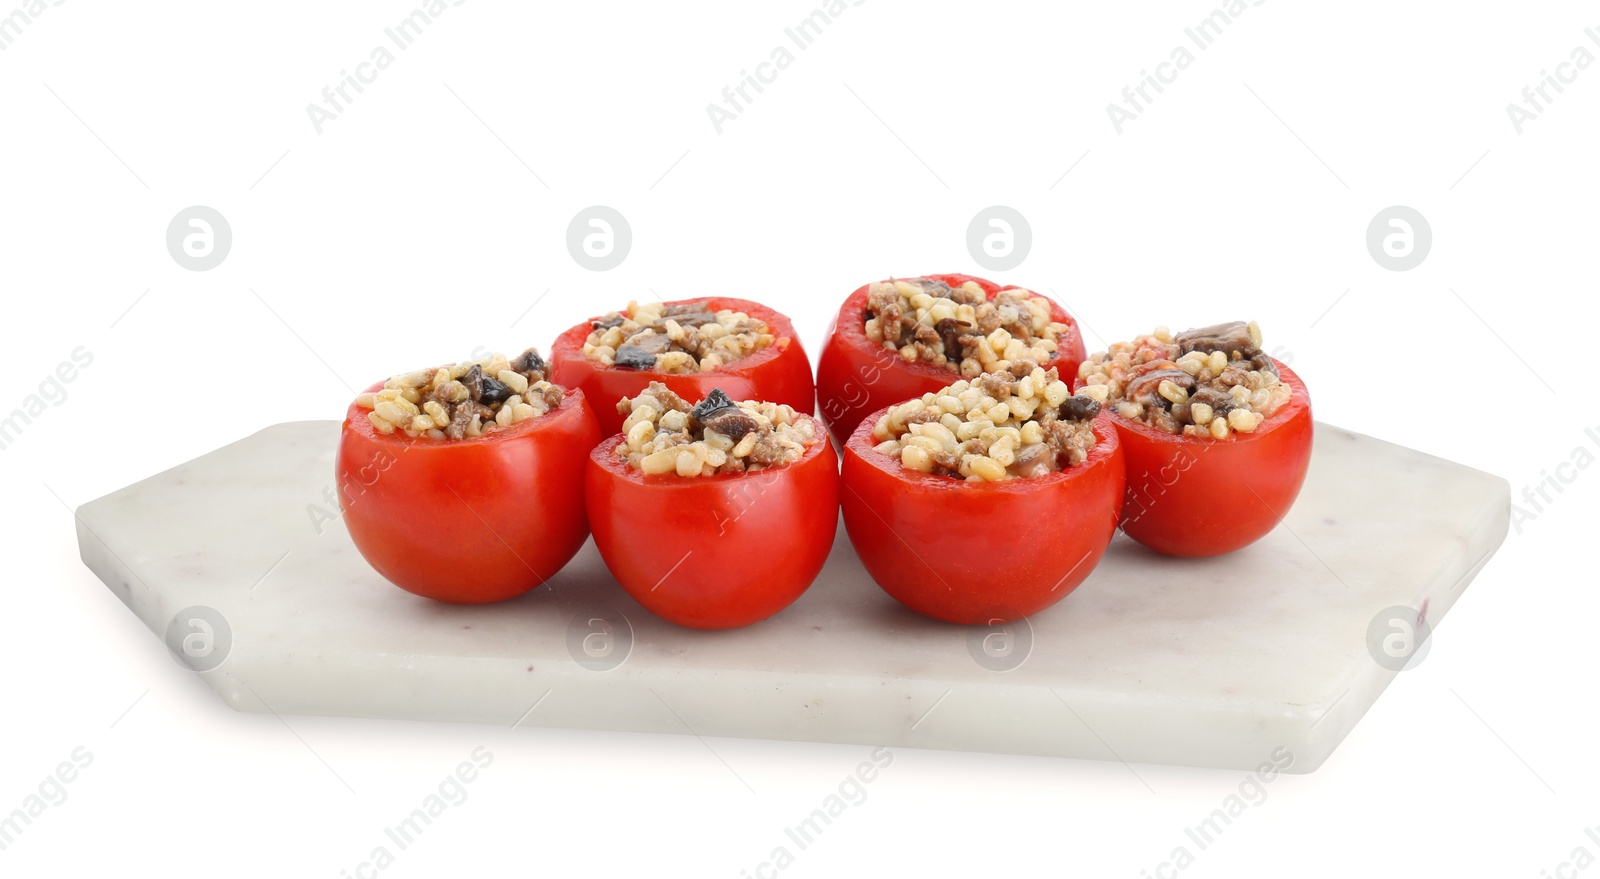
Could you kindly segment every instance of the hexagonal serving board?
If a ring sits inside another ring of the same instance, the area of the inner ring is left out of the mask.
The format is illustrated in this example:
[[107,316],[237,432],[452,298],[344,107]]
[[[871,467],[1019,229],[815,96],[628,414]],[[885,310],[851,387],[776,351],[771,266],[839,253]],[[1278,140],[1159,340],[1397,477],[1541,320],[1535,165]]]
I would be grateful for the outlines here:
[[1212,560],[1181,560],[1152,554],[1120,535],[1091,577],[1064,601],[1006,632],[941,624],[906,611],[879,590],[861,567],[842,527],[827,565],[810,591],[786,611],[752,627],[724,632],[694,632],[658,620],[630,599],[611,578],[590,542],[559,576],[520,599],[491,606],[448,606],[410,595],[383,581],[356,552],[331,500],[337,422],[285,423],[82,506],[77,512],[82,559],[150,629],[180,649],[224,702],[238,710],[857,743],[1251,769],[1286,747],[1296,773],[1316,770],[1395,676],[1369,653],[1369,625],[1385,609],[1407,606],[1435,625],[1503,541],[1509,524],[1509,488],[1500,478],[1327,425],[1318,425],[1311,474],[1283,526],[1246,550]]

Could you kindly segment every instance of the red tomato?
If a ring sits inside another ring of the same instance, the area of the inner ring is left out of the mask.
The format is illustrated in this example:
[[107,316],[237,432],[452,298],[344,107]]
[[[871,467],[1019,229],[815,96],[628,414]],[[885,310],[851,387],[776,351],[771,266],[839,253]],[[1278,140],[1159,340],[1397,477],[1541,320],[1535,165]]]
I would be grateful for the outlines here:
[[1018,619],[1048,607],[1075,589],[1099,563],[1114,533],[1125,489],[1124,458],[1108,414],[1102,413],[1093,424],[1097,442],[1084,464],[1040,477],[981,483],[916,471],[875,450],[871,429],[887,411],[887,406],[865,417],[844,446],[841,502],[844,522],[860,559],[874,580],[890,595],[914,611],[948,622],[983,625]]
[[[908,363],[900,356],[866,339],[864,318],[870,284],[859,288],[847,298],[830,325],[828,339],[819,359],[816,391],[821,414],[836,442],[845,443],[865,413],[937,391],[961,379],[960,373],[924,362]],[[1087,353],[1077,322],[1057,303],[1051,302],[1053,318],[1071,328],[1060,344],[1055,358],[1043,365],[1046,369],[1057,366],[1062,380],[1071,383]],[[945,282],[953,288],[972,280],[982,287],[991,300],[1003,289],[1016,289],[964,274],[936,274],[921,276]]]
[[1145,424],[1111,416],[1126,454],[1128,481],[1120,528],[1133,539],[1166,555],[1204,557],[1228,553],[1252,543],[1271,531],[1291,507],[1305,479],[1312,449],[1313,423],[1309,396],[1302,380],[1284,364],[1274,360],[1282,379],[1293,387],[1292,398],[1252,433],[1233,432],[1223,440],[1169,434]]
[[577,325],[559,336],[552,347],[550,381],[561,386],[582,388],[592,402],[603,436],[618,433],[625,418],[614,407],[619,400],[636,396],[657,380],[686,400],[697,403],[714,388],[720,388],[734,400],[759,400],[788,405],[807,415],[815,410],[815,391],[810,362],[788,317],[752,301],[726,297],[710,297],[666,303],[670,305],[698,305],[712,311],[727,310],[742,312],[767,324],[776,339],[773,345],[712,371],[680,374],[602,366],[584,356],[582,348],[593,328],[590,321]]
[[366,410],[352,403],[343,426],[335,469],[343,517],[355,546],[378,573],[404,590],[438,600],[472,605],[516,597],[542,584],[571,559],[588,537],[582,485],[584,460],[601,436],[582,392],[569,389],[563,403],[551,413],[476,437],[459,440],[413,439],[402,433],[381,434],[369,423]]
[[839,501],[838,458],[826,438],[812,445],[798,462],[762,471],[686,478],[672,473],[648,476],[632,468],[614,452],[624,438],[617,434],[603,442],[591,453],[586,482],[588,513],[597,548],[611,572],[630,595],[651,612],[678,625],[700,629],[725,629],[748,625],[776,614],[797,599],[813,582],[831,550],[837,528]]

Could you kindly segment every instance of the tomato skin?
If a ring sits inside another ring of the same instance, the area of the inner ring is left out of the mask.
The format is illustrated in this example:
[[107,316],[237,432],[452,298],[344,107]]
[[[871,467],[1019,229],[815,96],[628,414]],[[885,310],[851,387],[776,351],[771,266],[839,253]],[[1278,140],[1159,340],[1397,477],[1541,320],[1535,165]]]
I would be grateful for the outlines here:
[[1110,415],[1126,453],[1128,484],[1120,528],[1131,538],[1160,553],[1184,557],[1208,557],[1231,552],[1253,543],[1271,531],[1288,511],[1303,485],[1312,451],[1313,423],[1310,399],[1303,381],[1283,363],[1274,360],[1282,380],[1294,387],[1291,399],[1252,433],[1233,432],[1224,440],[1183,437]]
[[711,311],[735,310],[765,322],[776,339],[773,345],[710,372],[683,374],[604,367],[584,356],[582,349],[593,327],[588,320],[562,333],[552,346],[550,381],[563,387],[580,388],[590,397],[603,437],[618,433],[625,418],[614,406],[620,399],[635,397],[657,380],[689,402],[698,402],[714,388],[720,388],[734,400],[758,400],[789,405],[804,414],[815,412],[815,389],[810,361],[789,318],[772,309],[751,301],[727,297],[708,297],[671,302],[667,305],[700,305]]
[[629,467],[614,451],[626,438],[614,435],[592,451],[586,473],[587,508],[596,545],[608,568],[627,592],[645,608],[674,624],[697,629],[725,629],[745,626],[774,615],[795,601],[813,582],[831,550],[837,529],[839,500],[838,458],[816,423],[819,439],[798,462],[757,472],[686,478],[671,474],[647,476]]
[[844,446],[841,501],[844,523],[862,563],[883,590],[912,610],[947,622],[982,625],[1018,619],[1049,607],[1075,589],[1101,560],[1114,533],[1126,488],[1123,454],[1108,414],[1102,413],[1093,424],[1097,442],[1084,464],[1041,477],[978,484],[903,468],[899,460],[875,451],[871,433],[887,407],[865,417]]
[[[903,358],[866,339],[864,316],[870,284],[860,287],[847,298],[829,325],[828,337],[818,363],[816,389],[819,411],[836,443],[844,445],[866,413],[939,390],[963,378],[959,373],[925,363],[907,363]],[[1078,323],[1051,299],[1052,317],[1070,327],[1067,337],[1060,341],[1055,359],[1042,365],[1046,368],[1059,367],[1061,379],[1071,384],[1087,354]],[[934,274],[919,276],[943,281],[953,288],[973,280],[992,300],[1002,289],[1017,289],[965,274]]]
[[582,392],[569,389],[560,407],[546,415],[476,438],[442,441],[380,434],[369,423],[366,410],[352,403],[342,429],[335,468],[343,519],[358,550],[379,574],[406,591],[444,602],[475,604],[511,599],[540,585],[569,562],[588,536],[583,489],[583,461],[601,435]]

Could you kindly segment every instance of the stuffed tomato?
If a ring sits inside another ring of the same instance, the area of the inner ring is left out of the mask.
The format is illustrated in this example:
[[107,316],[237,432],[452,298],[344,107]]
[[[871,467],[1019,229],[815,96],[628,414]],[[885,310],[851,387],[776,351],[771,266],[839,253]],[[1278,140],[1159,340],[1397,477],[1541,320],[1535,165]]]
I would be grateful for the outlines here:
[[1007,287],[961,273],[869,283],[850,294],[833,320],[818,366],[817,393],[820,412],[836,442],[843,444],[867,412],[942,389],[959,378],[972,379],[985,372],[1005,371],[1012,360],[1023,359],[1058,369],[1070,382],[1086,353],[1078,325],[1059,304],[1023,288]]
[[832,546],[837,527],[839,496],[837,456],[816,419],[787,405],[733,400],[716,388],[693,406],[661,382],[653,382],[642,394],[624,401],[624,432],[601,443],[591,454],[586,477],[587,509],[596,545],[604,561],[624,589],[644,607],[672,623],[698,629],[725,629],[748,625],[776,614],[797,599],[816,578]]
[[1125,469],[1116,431],[1095,400],[1072,394],[1057,372],[1019,358],[1004,372],[984,374],[868,415],[850,437],[843,451],[843,521],[862,563],[881,588],[912,610],[948,622],[983,625],[1013,620],[1038,612],[1064,597],[1085,580],[1103,556],[1114,533],[1125,491]]
[[589,536],[583,509],[583,465],[601,435],[582,391],[563,389],[545,380],[546,363],[531,349],[512,361],[498,354],[479,362],[449,365],[391,378],[359,396],[349,409],[338,448],[336,474],[343,519],[358,550],[379,574],[408,592],[451,603],[485,603],[516,597],[545,582],[568,562]]
[[735,399],[781,403],[808,414],[815,410],[815,393],[810,362],[789,318],[765,306],[743,299],[712,297],[665,303],[631,304],[626,310],[605,315],[569,329],[556,340],[552,352],[552,382],[583,390],[594,408],[604,436],[620,431],[624,416],[616,408],[619,402],[636,396],[656,381],[690,401],[701,400],[716,386]]
[[1288,512],[1302,487],[1310,460],[1313,437],[1311,402],[1304,383],[1288,366],[1264,353],[1259,325],[1237,321],[1173,334],[1163,327],[1153,333],[1096,353],[1080,369],[1081,391],[1108,405],[1127,460],[1128,488],[1120,526],[1131,538],[1159,552],[1184,557],[1214,556],[1242,548],[1268,534]]

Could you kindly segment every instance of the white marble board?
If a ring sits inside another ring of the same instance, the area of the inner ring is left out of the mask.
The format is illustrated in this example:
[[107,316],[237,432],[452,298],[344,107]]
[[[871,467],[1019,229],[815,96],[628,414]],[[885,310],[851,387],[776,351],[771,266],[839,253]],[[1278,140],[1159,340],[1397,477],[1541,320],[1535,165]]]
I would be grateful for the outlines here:
[[1119,535],[1102,563],[1076,593],[984,647],[985,631],[939,623],[900,608],[868,579],[841,527],[828,564],[811,590],[785,612],[743,630],[698,633],[660,621],[630,599],[608,574],[590,542],[558,577],[518,600],[478,608],[438,604],[392,587],[365,565],[330,504],[337,422],[283,424],[82,506],[77,512],[82,559],[158,637],[204,630],[174,616],[195,605],[214,610],[227,630],[191,642],[203,678],[228,706],[247,711],[488,723],[905,746],[1250,769],[1287,747],[1296,773],[1319,767],[1395,676],[1368,653],[1368,624],[1387,607],[1415,608],[1434,626],[1503,541],[1509,523],[1509,488],[1497,477],[1320,423],[1308,482],[1284,524],[1261,542],[1223,558],[1195,561],[1156,556]]

